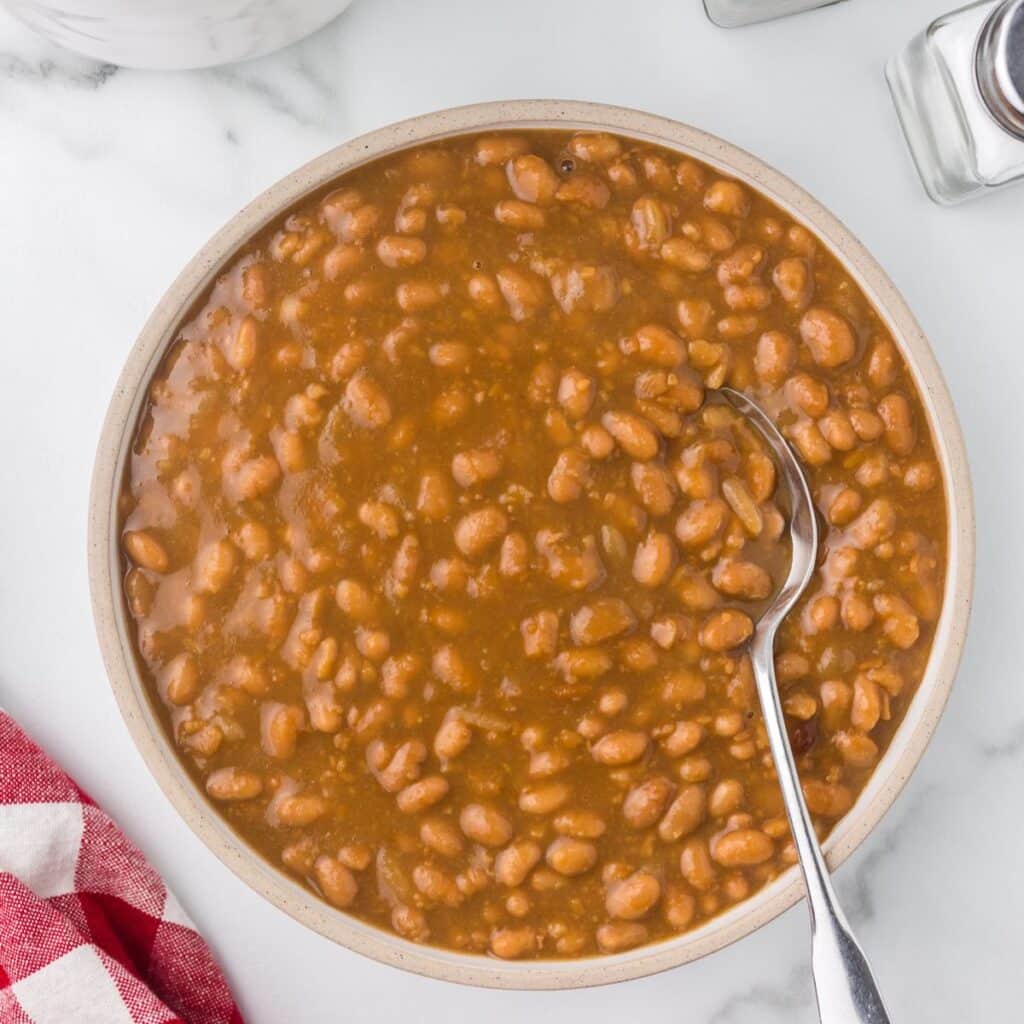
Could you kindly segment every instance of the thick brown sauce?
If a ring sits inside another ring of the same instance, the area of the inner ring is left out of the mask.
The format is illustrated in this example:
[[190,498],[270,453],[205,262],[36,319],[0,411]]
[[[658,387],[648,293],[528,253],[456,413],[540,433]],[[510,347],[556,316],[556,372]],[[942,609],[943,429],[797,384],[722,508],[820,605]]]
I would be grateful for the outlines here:
[[126,585],[142,663],[185,762],[244,839],[346,911],[417,941],[511,958],[613,952],[689,929],[756,890],[794,860],[744,648],[752,622],[787,569],[783,498],[758,435],[705,392],[728,382],[766,405],[805,459],[824,527],[820,570],[777,645],[780,683],[810,807],[823,836],[851,805],[897,727],[926,663],[942,598],[946,520],[941,481],[925,417],[906,367],[870,304],[824,246],[761,196],[676,153],[609,137],[536,132],[450,140],[384,159],[344,176],[329,194],[302,203],[243,248],[189,319],[154,380],[123,486]]

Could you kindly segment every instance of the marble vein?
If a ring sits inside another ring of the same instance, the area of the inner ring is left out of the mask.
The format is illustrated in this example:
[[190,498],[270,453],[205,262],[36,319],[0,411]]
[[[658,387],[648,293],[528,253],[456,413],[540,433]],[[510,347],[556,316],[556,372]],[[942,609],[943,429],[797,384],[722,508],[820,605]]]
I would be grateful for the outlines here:
[[985,758],[995,759],[1014,758],[1024,753],[1024,720],[1013,725],[1009,731],[1002,740],[983,744],[980,750]]
[[34,62],[14,53],[1,53],[0,58],[0,78],[6,78],[13,81],[43,83],[55,83],[94,90],[99,90],[123,70],[114,65],[74,58],[63,60],[44,58]]
[[874,920],[876,909],[873,892],[876,873],[892,858],[901,844],[901,838],[906,832],[906,820],[921,817],[938,794],[937,786],[925,785],[914,792],[913,796],[904,795],[903,801],[896,804],[884,827],[875,834],[869,847],[861,852],[856,859],[856,865],[840,887],[840,895],[845,912],[853,925],[858,928]]
[[228,67],[208,70],[202,73],[205,78],[221,84],[234,91],[242,93],[280,114],[284,115],[299,125],[308,128],[325,128],[324,120],[304,109],[289,96],[285,90],[269,80],[254,74]]
[[808,960],[801,960],[790,972],[785,982],[781,986],[757,985],[724,999],[717,1010],[708,1019],[706,1024],[743,1024],[754,1019],[760,1023],[765,1021],[765,1014],[769,1013],[787,1024],[793,1024],[793,1014],[799,1011],[810,1010],[813,1004],[812,983]]

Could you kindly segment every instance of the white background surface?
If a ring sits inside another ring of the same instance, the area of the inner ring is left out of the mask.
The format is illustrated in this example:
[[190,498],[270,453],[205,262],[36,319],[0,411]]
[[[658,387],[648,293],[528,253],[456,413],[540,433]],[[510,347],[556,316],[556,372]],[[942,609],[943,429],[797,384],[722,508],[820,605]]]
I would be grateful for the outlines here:
[[305,43],[251,64],[209,72],[157,75],[102,67],[46,46],[0,11],[0,699],[147,851],[213,945],[252,1024],[469,1020],[587,1022],[642,1018],[646,1024],[805,1024],[815,1020],[808,969],[807,924],[803,906],[712,959],[651,979],[583,993],[518,994],[468,990],[412,977],[366,961],[306,931],[246,889],[186,829],[152,782],[121,723],[100,662],[89,607],[85,554],[87,492],[95,441],[116,376],[146,314],[192,252],[244,202],[292,168],[349,136],[430,109],[488,99],[554,96],[632,105],[696,124],[754,151],[815,194],[861,237],[901,288],[930,337],[950,383],[970,449],[978,509],[979,571],[971,638],[951,704],[917,773],[881,826],[839,873],[839,889],[878,971],[895,1023],[1019,1020],[1020,953],[1024,944],[1024,825],[1020,793],[1024,754],[1024,689],[1018,651],[1024,613],[1020,380],[1024,373],[1024,187],[949,211],[926,201],[904,148],[881,72],[886,58],[953,0],[863,0],[760,27],[725,32],[707,22],[696,0],[523,0],[501,4],[487,0],[359,0],[341,19]]

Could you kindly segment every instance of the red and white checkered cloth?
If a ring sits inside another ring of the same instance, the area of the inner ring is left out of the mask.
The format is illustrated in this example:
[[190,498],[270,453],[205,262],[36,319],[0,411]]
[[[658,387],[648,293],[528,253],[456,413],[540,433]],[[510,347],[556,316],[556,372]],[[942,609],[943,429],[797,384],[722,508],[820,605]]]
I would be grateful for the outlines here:
[[120,829],[4,712],[0,711],[0,1024],[243,1024],[225,979],[207,947],[157,873]]

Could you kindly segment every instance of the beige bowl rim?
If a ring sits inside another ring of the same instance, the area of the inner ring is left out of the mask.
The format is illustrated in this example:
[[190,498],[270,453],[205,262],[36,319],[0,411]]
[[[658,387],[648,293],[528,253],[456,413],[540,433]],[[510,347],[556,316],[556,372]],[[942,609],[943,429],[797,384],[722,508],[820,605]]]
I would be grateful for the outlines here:
[[858,801],[825,842],[828,863],[835,869],[854,851],[890,807],[922,755],[947,701],[966,636],[974,577],[974,516],[971,484],[963,439],[947,387],[923,332],[888,276],[845,226],[790,179],[747,152],[697,128],[649,113],[587,102],[542,99],[485,103],[429,113],[376,130],[340,145],[278,181],[233,217],[184,268],[145,323],[118,381],[100,437],[90,496],[88,555],[92,603],[100,646],[117,703],[143,759],[171,803],[214,855],[256,891],[297,920],[343,946],[384,963],[438,979],[495,988],[560,989],[596,985],[641,977],[700,958],[754,931],[794,904],[803,894],[795,867],[737,906],[691,932],[664,942],[608,957],[540,962],[507,962],[416,945],[333,909],[260,857],[220,819],[178,761],[147,696],[132,653],[121,591],[117,530],[117,492],[137,417],[150,379],[183,316],[239,246],[280,213],[346,171],[387,154],[422,142],[470,132],[530,128],[606,130],[689,154],[758,189],[824,240],[873,302],[908,361],[926,408],[942,468],[948,508],[948,570],[943,607],[926,673],[886,753]]

